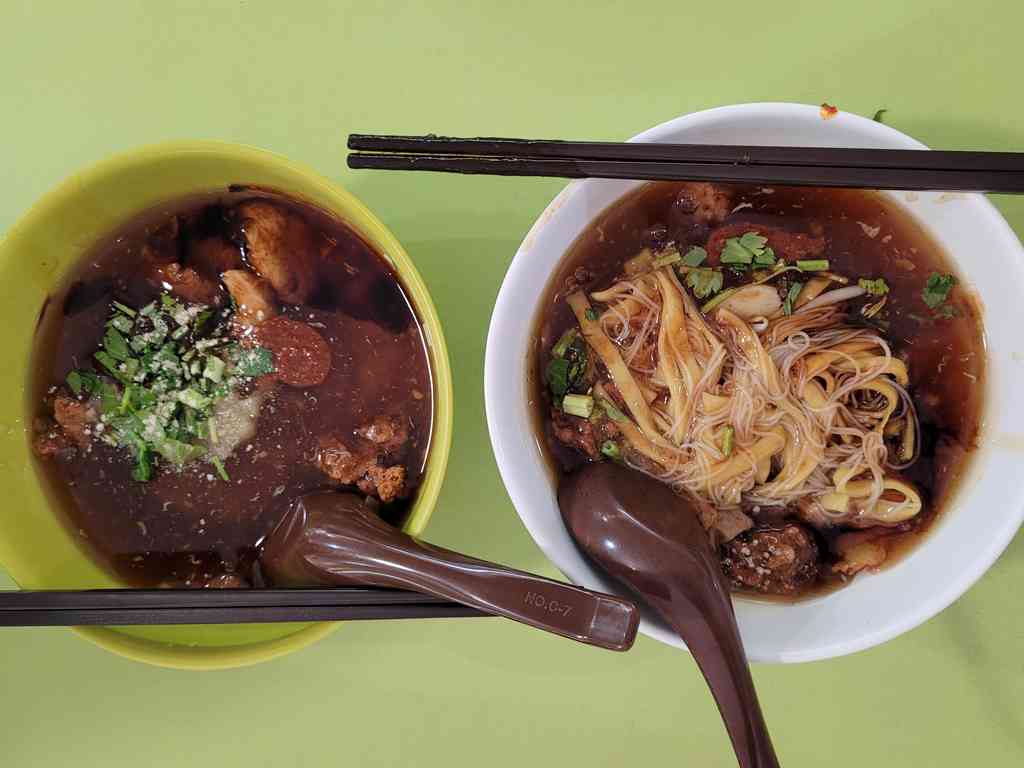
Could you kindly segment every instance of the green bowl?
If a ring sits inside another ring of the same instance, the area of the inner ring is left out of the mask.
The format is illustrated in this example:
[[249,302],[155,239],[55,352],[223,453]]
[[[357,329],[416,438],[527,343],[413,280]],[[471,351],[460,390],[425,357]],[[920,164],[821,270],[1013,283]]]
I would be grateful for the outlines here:
[[[0,371],[0,484],[7,498],[0,508],[0,563],[23,589],[69,589],[117,587],[117,580],[91,560],[49,504],[30,455],[26,389],[33,331],[44,300],[66,271],[93,244],[136,213],[170,199],[239,183],[268,186],[314,203],[342,218],[389,260],[402,279],[422,320],[433,376],[435,407],[432,442],[422,485],[404,530],[417,535],[425,528],[439,494],[449,454],[452,426],[452,381],[444,338],[437,313],[422,279],[402,246],[375,216],[351,194],[309,169],[264,150],[219,142],[183,141],[146,147],[115,156],[73,176],[43,198],[0,240],[0,339],[9,362]],[[336,629],[335,623],[272,624],[153,627],[75,628],[80,635],[119,655],[162,666],[197,669],[222,668],[256,663],[305,647]]]

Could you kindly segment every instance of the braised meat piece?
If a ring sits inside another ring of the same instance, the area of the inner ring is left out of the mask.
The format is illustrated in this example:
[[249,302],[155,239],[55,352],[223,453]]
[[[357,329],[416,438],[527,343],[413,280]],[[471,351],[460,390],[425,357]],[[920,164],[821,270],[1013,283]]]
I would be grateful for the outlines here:
[[55,458],[66,460],[73,458],[77,452],[74,444],[62,430],[53,422],[45,422],[37,425],[33,446],[35,452],[39,457],[44,459]]
[[310,387],[320,385],[326,380],[331,367],[332,358],[330,348],[320,334],[310,325],[281,316],[278,316],[257,325],[253,336],[258,344],[271,350],[274,358],[275,374],[280,381],[293,387]]
[[54,401],[54,419],[61,428],[66,436],[80,447],[85,447],[90,441],[92,434],[92,426],[97,420],[97,413],[90,405],[63,394],[58,394]]
[[875,570],[885,562],[888,553],[884,542],[889,531],[885,529],[868,529],[861,531],[843,533],[836,538],[835,550],[840,559],[832,568],[836,572],[847,578],[853,576],[863,570]]
[[210,236],[194,240],[189,243],[186,264],[204,276],[215,280],[224,272],[243,268],[241,249],[226,238],[221,236]]
[[379,498],[381,502],[388,503],[402,496],[405,487],[406,471],[404,466],[398,465],[387,467],[372,465],[366,474],[357,484],[358,488],[365,494]]
[[373,421],[357,430],[357,434],[378,446],[384,451],[389,453],[395,451],[404,444],[408,438],[408,431],[406,425],[395,416],[377,416]]
[[703,182],[690,182],[684,184],[674,203],[674,207],[683,213],[692,214],[699,222],[708,223],[719,223],[730,213],[732,206],[730,194],[711,183]]
[[143,260],[156,265],[165,265],[179,260],[181,247],[179,237],[182,229],[180,216],[173,216],[148,235],[142,247],[141,253]]
[[355,450],[339,438],[333,435],[328,435],[320,438],[317,454],[317,464],[321,471],[333,480],[343,485],[354,485],[369,471],[370,467],[376,465],[378,455],[370,446],[364,446],[363,451]]
[[150,282],[157,286],[167,290],[184,300],[191,303],[209,305],[219,305],[222,300],[221,291],[218,283],[214,280],[204,276],[191,267],[186,267],[176,262],[165,264],[158,264],[153,266],[150,275]]
[[578,417],[567,414],[555,406],[551,410],[551,423],[553,435],[559,442],[584,454],[593,460],[601,457],[600,448],[606,440],[614,440],[620,436],[620,431],[611,420],[604,418],[592,420]]
[[223,273],[221,277],[235,305],[235,320],[242,325],[253,326],[268,320],[277,314],[275,296],[272,288],[269,283],[245,269],[231,269]]
[[246,258],[257,273],[271,284],[279,297],[286,303],[295,304],[305,303],[310,299],[316,286],[316,267],[320,252],[315,232],[302,217],[266,200],[251,200],[238,205],[235,210],[245,247]]
[[341,485],[355,485],[364,493],[386,503],[407,495],[405,467],[399,464],[387,465],[403,449],[408,438],[408,430],[396,417],[378,416],[369,424],[362,427],[347,441],[333,435],[327,435],[320,438],[316,459],[317,465],[322,472]]
[[757,528],[741,534],[722,546],[722,563],[724,571],[734,587],[770,594],[793,595],[817,578],[819,567],[819,554],[817,545],[811,533],[804,527],[794,522],[781,527]]

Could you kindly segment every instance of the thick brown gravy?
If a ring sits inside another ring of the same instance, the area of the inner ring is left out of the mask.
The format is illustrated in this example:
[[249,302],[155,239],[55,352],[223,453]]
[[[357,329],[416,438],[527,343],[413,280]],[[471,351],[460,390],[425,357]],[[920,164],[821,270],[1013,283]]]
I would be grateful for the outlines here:
[[[921,292],[931,272],[958,274],[942,247],[899,207],[881,194],[854,190],[721,185],[731,190],[736,208],[722,223],[746,222],[802,231],[821,225],[829,243],[827,253],[832,271],[854,277],[884,277],[890,287],[886,316],[888,337],[895,353],[908,362],[912,395],[922,424],[922,457],[903,474],[921,491],[926,508],[909,523],[893,529],[885,539],[888,565],[912,547],[949,501],[977,443],[983,414],[985,351],[980,310],[962,284],[949,297],[957,316],[938,318],[922,301]],[[581,266],[589,273],[584,287],[591,291],[605,289],[622,271],[623,263],[642,249],[669,240],[702,245],[708,233],[694,233],[693,222],[672,208],[681,184],[660,182],[645,184],[603,212],[572,245],[548,287],[537,322],[530,372],[537,427],[555,472],[570,471],[587,459],[554,438],[548,414],[552,402],[542,375],[553,345],[576,321],[565,300],[567,284]],[[837,586],[841,580],[824,580],[804,596]],[[819,543],[827,561],[832,539],[826,532]]]
[[[51,388],[61,385],[69,371],[87,363],[101,339],[112,299],[139,308],[160,293],[140,272],[140,247],[155,229],[175,215],[187,223],[187,233],[210,233],[225,225],[223,209],[246,198],[266,197],[306,219],[325,246],[315,295],[306,306],[282,306],[283,315],[314,327],[330,347],[333,363],[325,382],[305,389],[279,385],[260,411],[256,436],[224,462],[231,481],[220,480],[206,463],[193,464],[181,472],[162,470],[147,484],[131,479],[132,461],[122,450],[97,442],[74,462],[37,460],[37,468],[57,509],[91,555],[131,585],[190,584],[227,572],[249,579],[257,545],[298,496],[330,484],[314,463],[318,438],[326,434],[349,435],[379,415],[395,416],[409,426],[409,439],[400,458],[413,491],[421,477],[430,443],[433,405],[431,373],[419,321],[401,282],[382,257],[341,221],[314,206],[262,190],[240,188],[172,201],[143,213],[88,251],[44,305],[34,344],[28,402],[31,417],[44,415],[42,404]],[[402,522],[415,493],[382,508],[381,514],[392,522]]]

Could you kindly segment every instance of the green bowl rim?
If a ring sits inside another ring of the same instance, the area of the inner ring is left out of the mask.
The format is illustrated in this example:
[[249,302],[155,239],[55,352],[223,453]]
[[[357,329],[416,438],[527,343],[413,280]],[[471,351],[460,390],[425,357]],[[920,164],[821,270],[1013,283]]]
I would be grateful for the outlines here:
[[[333,198],[339,205],[331,210],[367,238],[390,259],[412,299],[426,335],[435,387],[433,427],[425,475],[412,514],[402,529],[415,536],[423,532],[433,512],[445,478],[453,431],[453,384],[445,337],[434,303],[422,278],[406,250],[380,219],[362,202],[341,185],[330,180],[312,168],[265,149],[245,144],[221,141],[183,139],[145,145],[116,153],[73,173],[43,195],[0,237],[0,252],[22,229],[31,229],[66,197],[104,175],[115,174],[128,167],[169,155],[212,153],[233,156],[250,162],[275,165],[295,175],[302,176],[326,198]],[[307,647],[339,628],[339,622],[313,622],[282,638],[250,644],[198,647],[163,643],[131,636],[106,627],[74,627],[72,631],[101,647],[123,657],[158,666],[194,670],[223,669],[257,664]]]

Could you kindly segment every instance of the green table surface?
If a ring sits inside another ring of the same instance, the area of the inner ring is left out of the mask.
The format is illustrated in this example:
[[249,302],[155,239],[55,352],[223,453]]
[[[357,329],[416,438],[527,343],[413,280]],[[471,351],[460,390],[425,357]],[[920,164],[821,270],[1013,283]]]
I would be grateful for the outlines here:
[[[533,571],[557,576],[518,520],[495,468],[484,419],[482,372],[487,323],[502,276],[525,231],[563,182],[347,171],[342,147],[349,131],[618,139],[682,113],[728,103],[773,100],[831,103],[865,115],[885,106],[887,122],[935,147],[1024,150],[1024,98],[1020,89],[1022,4],[1008,0],[808,2],[404,2],[110,1],[72,3],[0,2],[0,135],[3,145],[0,230],[6,229],[35,199],[73,170],[124,148],[171,138],[215,138],[263,146],[309,164],[363,198],[406,245],[432,291],[449,340],[457,398],[454,447],[446,482],[428,540]],[[715,708],[689,656],[642,637],[629,654],[605,653],[498,620],[353,623],[308,650],[252,668],[200,674],[151,668],[110,655],[62,629],[0,631],[0,766],[310,766],[735,765]],[[797,666],[758,666],[753,673],[784,766],[1019,765],[1024,759],[1024,614],[1018,608],[1024,573],[1024,540],[1020,535],[998,563],[964,598],[925,625],[881,647],[849,657]],[[1024,233],[1024,200],[995,199],[1018,233]]]

